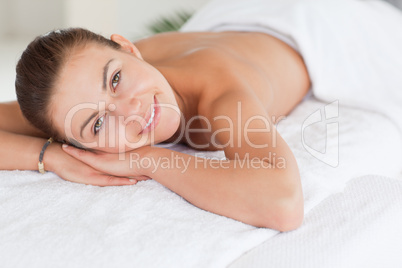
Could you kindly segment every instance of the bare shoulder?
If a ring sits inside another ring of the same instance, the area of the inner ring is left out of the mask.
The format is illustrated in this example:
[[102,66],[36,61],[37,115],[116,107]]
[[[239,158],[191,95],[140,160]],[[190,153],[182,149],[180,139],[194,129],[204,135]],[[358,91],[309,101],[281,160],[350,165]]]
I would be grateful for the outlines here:
[[189,90],[199,96],[200,108],[210,105],[213,101],[230,91],[245,92],[252,95],[266,107],[269,114],[284,115],[290,112],[301,100],[308,91],[310,83],[306,67],[302,58],[297,52],[281,41],[267,34],[248,32],[224,32],[218,33],[212,32],[180,33],[176,32],[157,35],[135,43],[141,52],[145,60],[158,68],[158,66],[171,71],[168,75],[171,83],[176,85],[178,89],[187,94]]
[[170,60],[168,64],[169,68],[175,71],[173,75],[166,76],[181,94],[188,95],[197,96],[197,105],[199,114],[205,114],[205,112],[210,110],[212,104],[227,95],[254,94],[248,83],[250,74],[257,71],[254,66],[243,59],[235,56],[228,50],[222,47],[211,45],[205,45],[196,47],[181,54]]

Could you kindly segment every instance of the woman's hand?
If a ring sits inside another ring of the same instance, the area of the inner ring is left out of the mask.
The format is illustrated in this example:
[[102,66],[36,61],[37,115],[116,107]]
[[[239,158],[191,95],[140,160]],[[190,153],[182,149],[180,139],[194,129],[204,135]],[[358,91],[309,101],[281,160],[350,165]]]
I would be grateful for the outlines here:
[[133,178],[138,181],[141,180],[147,180],[151,178],[143,175],[140,170],[136,169],[132,164],[132,160],[137,160],[139,157],[139,152],[147,149],[143,147],[129,152],[118,154],[114,154],[102,152],[93,152],[77,148],[64,144],[63,149],[65,152],[81,162],[84,163],[101,172],[115,176],[130,178]]
[[63,179],[68,181],[98,186],[110,186],[133,185],[137,183],[137,178],[133,177],[121,176],[111,173],[98,170],[75,158],[64,152],[60,143],[52,143],[48,148],[44,156],[45,169],[46,169],[55,173]]

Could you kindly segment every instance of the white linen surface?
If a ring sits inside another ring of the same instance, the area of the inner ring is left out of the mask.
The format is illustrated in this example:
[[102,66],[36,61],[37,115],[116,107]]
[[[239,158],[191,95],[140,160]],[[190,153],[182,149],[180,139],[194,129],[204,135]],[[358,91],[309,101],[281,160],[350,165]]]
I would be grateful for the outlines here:
[[[224,267],[243,253],[278,233],[274,230],[255,228],[245,224],[198,209],[164,187],[154,181],[145,181],[133,186],[111,187],[103,187],[89,186],[67,182],[50,173],[43,175],[33,171],[0,171],[0,258],[2,267],[220,267]],[[394,125],[382,115],[350,108],[340,107],[340,115],[336,120],[339,124],[339,133],[340,151],[338,167],[334,168],[311,156],[303,147],[300,136],[301,126],[306,117],[326,104],[311,97],[303,102],[286,120],[282,121],[278,127],[295,154],[301,170],[306,213],[332,193],[342,190],[348,180],[360,174],[378,174],[391,175],[396,173],[401,159],[395,145],[400,144],[400,137]],[[304,135],[317,144],[324,147],[325,122],[311,126],[312,130]],[[202,152],[201,156],[223,158],[222,152]],[[173,149],[193,154],[198,153],[183,146],[175,146]],[[384,135],[388,138],[378,139],[378,144],[369,142]],[[328,137],[329,140],[338,139],[337,135]],[[374,126],[370,123],[372,119],[379,123]]]
[[[255,228],[239,222],[198,209],[154,181],[141,182],[134,186],[114,187],[99,187],[76,184],[60,180],[55,174],[40,175],[36,172],[24,171],[0,171],[0,258],[2,267],[210,267],[221,267],[228,264],[243,253],[279,232],[272,230]],[[401,171],[402,153],[400,149],[402,145],[400,133],[390,119],[380,113],[338,105],[338,96],[328,97],[329,105],[310,96],[278,125],[278,130],[288,143],[296,156],[300,169],[305,200],[305,212],[307,213],[329,195],[343,190],[348,180],[366,174],[379,174],[393,177]],[[302,23],[302,17],[308,21],[307,10],[299,9],[293,10],[296,19]],[[346,90],[351,90],[352,85],[346,80],[337,83],[341,91],[344,82]],[[206,153],[202,156],[223,158],[222,152]],[[174,149],[193,154],[197,152],[177,145]],[[344,72],[331,68],[332,76],[343,77]],[[328,84],[313,81],[315,85],[315,92],[320,92],[319,85],[325,88]],[[318,74],[312,70],[314,78],[329,73]],[[249,1],[245,1],[246,6],[254,7]],[[380,89],[389,90],[384,83]],[[326,45],[315,49],[325,49]],[[388,101],[383,104],[391,107]],[[372,1],[366,1],[370,7]]]
[[295,231],[276,235],[248,253],[228,267],[230,268],[263,267],[293,267],[306,268],[339,267],[348,268],[365,267],[369,268],[386,267],[400,267],[402,262],[402,228],[402,179],[398,180],[379,176],[370,175],[352,179],[342,193],[335,194],[326,199],[310,211],[306,216],[302,227]]
[[402,112],[402,77],[400,73],[402,69],[402,12],[384,1],[374,0],[280,0],[213,0],[185,24],[181,31],[216,31],[249,29],[259,27],[260,31],[267,32],[281,39],[297,49],[303,57],[313,84],[314,95],[320,99],[329,102],[338,99],[341,105],[349,105],[377,111],[385,114],[395,122],[402,132],[402,120],[400,116]]

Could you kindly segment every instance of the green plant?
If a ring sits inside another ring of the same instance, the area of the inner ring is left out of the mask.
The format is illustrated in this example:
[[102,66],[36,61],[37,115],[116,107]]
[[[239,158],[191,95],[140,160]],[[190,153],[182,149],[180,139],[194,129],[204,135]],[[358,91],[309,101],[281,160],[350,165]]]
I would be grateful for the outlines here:
[[175,31],[179,30],[182,25],[192,16],[192,13],[187,11],[180,11],[175,14],[171,16],[166,17],[162,17],[158,19],[147,27],[150,32],[154,34],[160,33],[164,32]]

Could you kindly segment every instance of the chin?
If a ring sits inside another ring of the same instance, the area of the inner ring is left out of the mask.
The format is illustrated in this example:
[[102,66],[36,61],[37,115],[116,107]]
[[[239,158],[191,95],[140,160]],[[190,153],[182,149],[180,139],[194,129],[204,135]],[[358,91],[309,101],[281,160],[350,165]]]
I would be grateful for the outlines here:
[[160,129],[156,129],[156,130],[160,136],[158,134],[159,140],[158,138],[158,143],[163,142],[167,140],[173,136],[178,130],[180,126],[180,116],[175,115],[175,116],[170,117],[169,120],[164,121],[166,122],[162,127],[162,123],[159,127],[161,127]]

